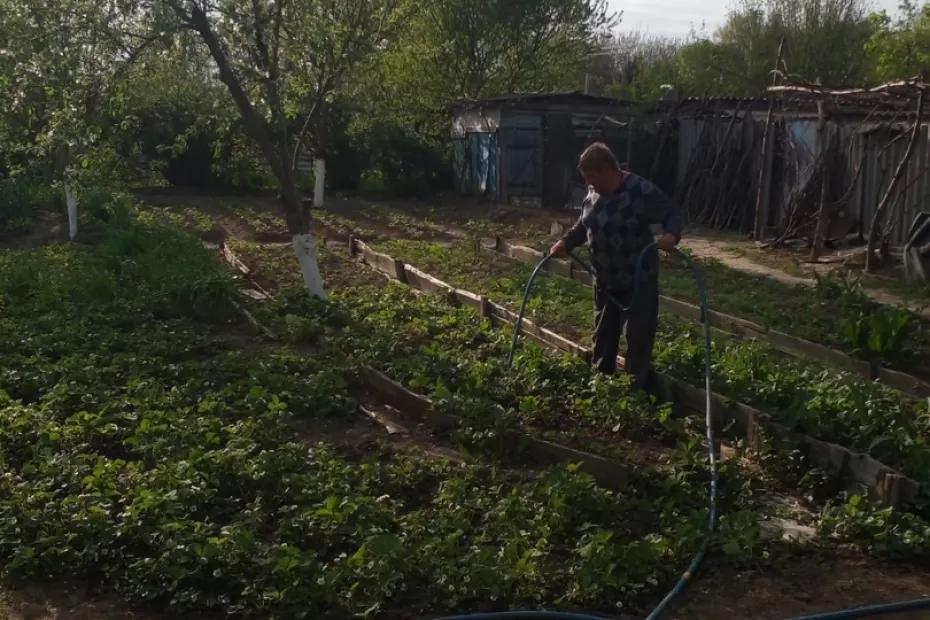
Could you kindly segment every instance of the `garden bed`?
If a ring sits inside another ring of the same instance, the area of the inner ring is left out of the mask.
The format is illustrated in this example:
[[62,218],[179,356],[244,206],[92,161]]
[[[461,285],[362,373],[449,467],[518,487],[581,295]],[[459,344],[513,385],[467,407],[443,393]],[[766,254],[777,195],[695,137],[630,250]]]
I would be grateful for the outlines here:
[[[526,524],[511,502],[506,510],[510,524],[529,545],[522,547],[534,556],[531,572],[513,573],[512,564],[493,565],[497,580],[492,591],[473,571],[479,559],[459,547],[421,561],[415,551],[408,554],[408,545],[416,549],[423,538],[408,536],[410,525],[426,512],[398,513],[405,525],[392,531],[401,537],[406,555],[416,566],[376,574],[396,576],[397,580],[363,583],[420,583],[418,575],[437,581],[436,587],[423,587],[415,599],[396,589],[392,595],[382,595],[380,607],[368,613],[375,617],[389,619],[427,616],[453,611],[552,606],[610,615],[621,600],[627,613],[641,614],[674,578],[674,571],[696,545],[704,516],[705,455],[697,433],[685,436],[687,443],[676,448],[670,461],[660,468],[645,464],[646,479],[633,485],[635,492],[616,495],[623,508],[603,507],[636,526],[635,531],[616,528],[599,516],[590,495],[571,494],[567,504],[580,509],[573,514],[589,523],[585,529],[560,529],[559,537],[548,536],[545,547],[536,545],[537,526]],[[292,349],[315,358],[325,356],[329,365],[351,352],[345,368],[355,368],[376,353],[382,360],[393,360],[387,369],[404,371],[395,377],[419,384],[424,377],[403,370],[427,367],[434,379],[413,391],[430,393],[435,407],[445,413],[463,413],[455,408],[475,409],[476,400],[462,400],[472,382],[467,378],[485,363],[466,354],[486,327],[455,329],[460,312],[480,322],[477,311],[452,309],[444,298],[406,294],[373,271],[355,266],[338,252],[321,249],[320,258],[331,299],[327,304],[310,303],[300,291],[301,279],[290,247],[248,243],[227,239],[256,277],[276,296],[275,302],[246,300],[242,303],[261,321],[274,326],[280,342],[262,347]],[[877,546],[879,551],[914,558],[925,558],[930,531],[911,515],[876,509],[854,496],[850,502],[825,506],[822,518],[806,521],[817,527],[818,534],[831,540],[822,552],[816,544],[788,551],[760,532],[760,523],[778,522],[772,515],[787,516],[780,508],[777,513],[758,504],[758,500],[768,496],[768,472],[784,467],[784,460],[762,454],[750,461],[730,454],[724,463],[721,534],[708,561],[712,570],[750,574],[753,566],[760,570],[776,566],[776,558],[784,558],[794,566],[819,566],[822,554],[835,555],[835,541]],[[462,447],[472,464],[437,471],[437,476],[456,486],[470,472],[498,472],[494,478],[473,477],[463,484],[498,498],[520,497],[519,505],[535,515],[554,512],[551,507],[533,504],[537,489],[552,501],[561,502],[563,483],[545,488],[538,486],[548,473],[508,465],[496,456],[492,447],[464,434],[451,434],[448,439]],[[497,534],[492,522],[499,506],[473,495],[457,497],[445,493],[442,506],[478,506],[478,510],[458,511],[456,524],[467,524],[459,535],[464,546],[475,540],[502,550],[507,536]],[[546,373],[557,372],[563,364],[584,364],[582,360],[535,351],[532,345],[521,345],[514,368],[523,368],[528,375],[551,381]],[[434,350],[439,355],[433,363],[423,358],[407,366],[406,337],[391,341],[394,325],[409,325],[417,329],[434,325],[436,332],[414,344],[417,349]],[[374,444],[354,453],[353,458],[372,475],[390,465],[393,459]],[[765,606],[773,618],[837,606],[832,603],[806,604],[771,600]],[[268,602],[257,613],[267,616],[290,613],[297,593],[285,589],[279,602]],[[635,571],[605,571],[602,563],[592,572],[577,563],[571,549],[580,550],[591,561],[619,562],[618,566],[640,567]],[[427,491],[419,504],[430,511],[431,530],[438,536],[447,517]],[[696,600],[688,607],[688,616],[718,617],[726,607],[711,601],[706,605]],[[885,599],[884,592],[873,589],[870,580],[857,590],[857,602],[875,602]],[[488,386],[493,401],[501,394],[487,378],[505,374],[492,365],[474,376]],[[577,439],[569,432],[539,428],[540,438],[571,444]],[[505,330],[487,359],[499,363],[510,340]],[[565,589],[560,567],[570,566],[571,575],[598,575],[595,581],[575,580]],[[404,458],[416,463],[426,459],[440,466],[447,460],[440,456],[410,454]],[[443,368],[442,360],[454,362],[452,368],[471,369],[465,374],[432,371]],[[875,575],[882,570],[873,560],[859,560],[867,566],[862,575]],[[321,593],[313,589],[301,593],[313,600],[333,601],[331,592],[318,599]],[[775,593],[791,576],[778,574],[770,585]],[[334,312],[351,317],[351,323],[330,322]],[[615,399],[608,393],[592,393],[591,402]],[[740,597],[738,604],[756,609],[751,597]],[[462,566],[454,573],[437,571],[436,566]],[[511,397],[502,398],[508,409],[521,410]],[[819,593],[828,595],[832,581],[816,586]],[[482,298],[473,294],[470,307],[480,310]],[[302,585],[315,577],[302,571],[298,577]],[[452,398],[442,398],[443,385],[453,388]],[[302,424],[303,432],[313,433],[318,424]],[[530,385],[521,373],[510,383]],[[795,491],[805,495],[811,488],[804,482]],[[669,550],[656,554],[654,544],[667,545]],[[459,587],[465,576],[474,588]],[[550,389],[563,395],[557,383],[550,383]],[[481,465],[480,461],[494,461],[492,469]],[[656,429],[646,426],[643,435],[651,435]],[[573,385],[581,383],[570,375],[565,378]],[[420,304],[437,307],[425,313]],[[446,598],[429,598],[441,590]],[[454,586],[454,594],[445,595],[448,585]],[[627,413],[620,412],[619,420],[630,420]],[[349,545],[348,556],[361,547]],[[351,332],[353,336],[347,341],[339,336]],[[645,574],[659,565],[661,572]],[[701,598],[700,587],[690,592]],[[901,598],[918,595],[908,590]],[[630,445],[616,441],[620,450]],[[438,384],[435,379],[441,376],[449,377]],[[352,514],[345,523],[353,523],[356,517]],[[339,597],[339,606],[350,601]],[[564,543],[565,553],[555,550]],[[478,596],[484,603],[472,603]],[[663,534],[644,534],[660,530]],[[362,547],[365,540],[355,538]],[[571,479],[580,475],[566,473]]]
[[[876,362],[868,362],[815,342],[798,338],[745,319],[710,310],[709,315],[714,328],[732,335],[759,340],[780,351],[798,357],[806,358],[857,374],[868,380],[877,380],[914,398],[930,398],[930,385],[918,378],[883,366]],[[543,252],[532,248],[511,244],[498,237],[493,247],[496,252],[524,263],[535,265],[543,258]],[[677,316],[699,322],[701,315],[700,306],[661,294],[660,308]],[[554,259],[545,264],[546,271],[576,280],[590,286],[592,282],[590,274],[569,261]]]
[[[0,255],[0,461],[0,558],[5,579],[81,579],[137,605],[171,609],[173,615],[345,618],[359,613],[383,617],[523,605],[551,605],[609,613],[619,599],[632,609],[645,608],[674,577],[675,569],[700,542],[704,482],[698,474],[677,477],[650,470],[636,494],[618,494],[596,485],[590,477],[565,466],[540,470],[461,463],[392,450],[376,440],[357,446],[341,443],[360,419],[350,388],[359,361],[328,323],[335,309],[316,305],[298,321],[277,315],[303,346],[247,338],[249,327],[232,307],[237,283],[196,240],[158,227],[143,226],[108,233],[96,247],[69,246]],[[244,302],[257,315],[278,302]],[[724,501],[741,498],[739,486]],[[603,561],[617,567],[604,575]]]
[[[757,345],[730,343],[715,346],[716,351],[723,350],[724,360],[745,364],[751,360],[753,374],[748,375],[721,373],[725,380],[722,386],[727,396],[739,398],[740,394],[753,394],[750,404],[758,403],[771,413],[769,417],[752,408],[730,404],[726,398],[717,398],[717,408],[728,415],[748,431],[755,427],[771,426],[779,437],[791,437],[798,429],[802,432],[809,427],[818,428],[817,420],[822,413],[823,402],[818,401],[799,401],[797,393],[785,392],[786,388],[775,385],[773,395],[790,394],[791,401],[761,398],[766,392],[753,387],[751,383],[763,364],[770,364],[775,377],[791,378],[796,384],[799,379],[811,382],[812,387],[806,389],[826,392],[845,384],[848,380],[841,377],[831,378],[829,383],[813,383],[827,378],[809,374],[793,376],[782,361],[767,358],[764,349],[757,350]],[[508,301],[515,304],[523,297],[515,276],[500,277],[500,272],[508,267],[496,264],[480,251],[460,250],[457,254],[455,249],[392,242],[391,246],[427,258],[431,268],[438,267],[444,274],[458,279],[451,284],[464,284],[468,277],[458,275],[455,268],[469,260],[468,266],[463,270],[470,274],[476,274],[476,284],[483,287],[478,293],[489,293],[493,290],[510,295]],[[847,457],[817,459],[820,465],[833,464],[831,468],[852,474],[853,479],[858,478],[892,501],[913,498],[914,487],[912,482],[905,482],[904,487],[897,486],[900,478],[886,467],[872,464],[875,460],[865,454]],[[694,360],[701,360],[699,342],[682,341],[682,331],[673,330],[674,344],[663,344],[661,335],[658,350],[666,349],[658,358],[666,366],[668,374],[686,381],[698,379],[701,368]],[[530,312],[536,311],[536,316],[548,316],[537,309],[556,309],[549,315],[550,323],[565,321],[579,329],[578,315],[572,316],[572,310],[580,304],[589,304],[589,292],[576,302],[571,291],[571,283],[560,284],[550,278],[542,282],[543,286],[562,287],[553,298],[560,301],[568,298],[568,302],[562,304],[543,298],[535,308],[531,303]],[[895,409],[883,413],[900,415],[898,424],[904,423],[913,425],[923,419],[908,401],[897,401]],[[831,436],[830,427],[822,426],[818,433],[808,433],[822,440],[835,441],[845,435],[835,417],[830,419],[831,428],[842,431]],[[702,408],[703,402],[698,392],[688,395],[688,389],[677,387],[678,399],[685,398]],[[872,390],[889,404],[894,403],[889,394],[883,394],[876,385],[859,383],[858,390]],[[904,463],[919,463],[926,451],[916,446],[912,454],[905,453]],[[874,436],[862,438],[867,442],[874,442],[887,428],[876,424]],[[859,406],[854,399],[838,404],[845,408]],[[854,417],[857,412],[838,410],[838,416]],[[917,476],[925,475],[927,470],[916,467],[910,470]],[[523,268],[512,264],[508,273],[520,272]],[[871,415],[873,411],[862,408],[862,416]],[[383,259],[391,261],[392,269],[397,270],[393,258]],[[846,446],[854,450],[859,446],[854,444]],[[813,402],[817,402],[817,409],[810,408]],[[861,433],[863,429],[857,426],[855,430]],[[914,419],[907,418],[909,410]],[[811,399],[818,391],[811,391]],[[771,409],[765,404],[776,404]]]

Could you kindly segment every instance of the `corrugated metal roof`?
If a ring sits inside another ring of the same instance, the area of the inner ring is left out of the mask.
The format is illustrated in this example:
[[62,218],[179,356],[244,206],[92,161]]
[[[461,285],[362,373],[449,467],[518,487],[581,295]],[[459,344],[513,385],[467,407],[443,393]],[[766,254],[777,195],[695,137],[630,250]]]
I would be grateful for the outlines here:
[[[711,112],[715,109],[723,111],[742,110],[767,110],[770,103],[769,99],[763,98],[735,97],[689,97],[677,102],[672,101],[664,102],[662,107],[680,110],[681,112],[698,111],[702,113]],[[776,107],[780,107],[780,101],[776,99]]]
[[525,103],[544,104],[548,103],[559,104],[577,104],[630,107],[636,105],[635,102],[604,96],[587,94],[576,90],[574,91],[530,92],[522,92],[476,100],[466,99],[455,101],[450,107],[455,108],[489,107]]
[[687,97],[680,102],[686,104],[696,103],[705,104],[711,103],[716,104],[746,105],[756,103],[768,104],[768,98],[746,97]]

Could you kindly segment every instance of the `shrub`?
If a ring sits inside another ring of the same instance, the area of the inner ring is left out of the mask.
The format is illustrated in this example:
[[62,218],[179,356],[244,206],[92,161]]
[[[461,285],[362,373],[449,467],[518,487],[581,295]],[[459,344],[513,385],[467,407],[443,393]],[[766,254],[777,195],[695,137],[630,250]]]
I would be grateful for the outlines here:
[[427,195],[451,186],[450,167],[441,149],[426,139],[396,124],[390,123],[378,123],[366,129],[365,141],[370,155],[370,166],[363,178],[363,187],[375,188],[390,197],[418,195]]
[[22,234],[31,231],[36,214],[37,207],[54,205],[54,198],[49,188],[44,188],[32,179],[20,177],[14,177],[0,180],[0,235],[9,235]]

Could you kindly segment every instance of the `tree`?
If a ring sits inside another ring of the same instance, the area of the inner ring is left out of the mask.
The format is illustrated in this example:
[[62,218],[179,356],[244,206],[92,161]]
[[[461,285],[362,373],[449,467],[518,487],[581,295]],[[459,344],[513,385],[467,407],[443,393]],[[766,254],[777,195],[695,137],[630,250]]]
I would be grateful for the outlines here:
[[663,86],[678,83],[675,61],[678,52],[685,42],[681,40],[655,36],[639,32],[627,32],[598,39],[599,47],[605,51],[590,57],[584,70],[589,76],[592,91],[617,97],[638,100],[654,100],[660,98],[666,90]]
[[820,78],[825,84],[842,85],[861,83],[869,74],[871,62],[863,50],[874,28],[869,16],[868,5],[862,0],[743,0],[741,7],[732,13],[718,35],[721,43],[739,49],[741,57],[740,68],[747,76],[746,88],[759,92],[770,82],[769,74],[781,39],[785,40],[785,63],[793,74],[804,80],[811,81]]
[[226,87],[241,117],[244,129],[258,147],[279,185],[283,210],[306,285],[311,294],[322,297],[323,289],[307,214],[300,201],[295,178],[297,158],[309,128],[322,103],[333,94],[348,71],[382,46],[397,22],[397,0],[169,0],[152,0],[174,12],[180,26],[197,34],[212,57],[220,80]]
[[[812,82],[818,78],[828,85],[862,84],[872,72],[872,59],[863,49],[877,27],[863,0],[742,0],[712,39],[694,37],[680,47],[672,60],[664,60],[643,66],[637,81],[644,83],[672,83],[688,96],[761,96],[771,81],[771,71],[781,41],[785,40],[783,68],[788,67],[792,78]],[[640,90],[656,94],[654,88]]]
[[902,6],[902,17],[894,23],[885,11],[872,16],[874,32],[865,49],[875,60],[874,79],[880,82],[921,75],[930,75],[930,4],[924,6],[919,10],[912,4],[905,2]]
[[0,114],[0,137],[5,168],[12,173],[41,169],[63,188],[68,206],[70,238],[76,238],[78,189],[89,176],[104,174],[91,163],[100,160],[100,152],[108,148],[104,135],[103,108],[111,88],[121,73],[137,56],[157,39],[157,34],[142,34],[138,13],[116,2],[96,2],[92,0],[0,0],[0,85],[7,96]]
[[402,37],[372,67],[367,80],[359,85],[378,118],[393,118],[400,124],[439,140],[445,136],[446,106],[456,99],[479,98],[516,92],[564,88],[579,89],[578,77],[586,55],[595,49],[594,34],[613,27],[617,17],[608,10],[606,0],[403,0],[410,19]]
[[[242,143],[237,111],[225,87],[216,77],[211,58],[193,32],[182,30],[170,33],[153,53],[140,56],[110,89],[105,109],[108,126],[120,128],[110,139],[119,157],[130,165],[134,174],[150,179],[159,177],[177,185],[205,185],[216,179],[232,184],[245,182],[237,177],[239,172],[230,162],[235,145]],[[252,168],[264,169],[259,158],[253,157]]]

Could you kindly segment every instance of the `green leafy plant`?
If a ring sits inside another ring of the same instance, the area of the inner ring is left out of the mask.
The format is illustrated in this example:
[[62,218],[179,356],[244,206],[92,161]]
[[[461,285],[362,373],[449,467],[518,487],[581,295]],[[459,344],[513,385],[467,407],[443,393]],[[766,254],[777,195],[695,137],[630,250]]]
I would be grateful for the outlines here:
[[31,179],[22,177],[14,177],[12,178],[0,179],[0,234],[7,235],[21,234],[27,232],[32,228],[37,212],[37,207],[42,205],[46,197],[44,195],[39,184]]
[[[857,376],[782,357],[764,345],[717,336],[713,340],[713,378],[715,391],[759,407],[802,432],[855,449],[872,452],[884,462],[904,467],[908,473],[922,480],[928,471],[920,465],[930,457],[930,430],[924,421],[925,406],[902,398],[882,385],[867,382]],[[382,244],[389,253],[433,273],[450,283],[483,294],[516,310],[521,302],[530,267],[486,252],[476,253],[465,243],[449,247],[421,241],[393,241]],[[590,289],[567,279],[544,275],[540,278],[528,309],[531,319],[577,339],[590,332],[591,316]],[[654,356],[657,366],[674,375],[697,384],[703,379],[703,345],[698,327],[667,315],[662,315]],[[894,321],[878,318],[878,341],[886,356],[901,343],[908,328],[897,327],[898,314],[892,314]],[[629,431],[650,426],[639,422],[625,427]],[[612,399],[596,398],[590,402],[606,403]],[[655,420],[659,417],[651,412],[645,418]],[[611,418],[600,411],[601,420]]]
[[862,276],[847,269],[843,269],[825,274],[814,272],[815,284],[815,291],[824,299],[834,299],[851,300],[855,302],[860,302],[866,299],[862,289]]
[[[417,607],[443,611],[489,601],[502,605],[555,604],[568,601],[594,609],[610,609],[618,599],[637,607],[674,577],[672,569],[693,552],[702,535],[699,516],[682,520],[677,510],[701,504],[705,481],[697,474],[680,478],[660,467],[642,466],[629,494],[605,490],[574,467],[528,468],[506,432],[518,426],[531,430],[553,421],[585,431],[581,437],[620,434],[662,416],[649,401],[630,395],[625,379],[585,382],[589,369],[578,360],[526,347],[512,370],[504,366],[507,338],[470,311],[452,309],[434,297],[415,298],[402,287],[354,287],[321,301],[303,291],[298,277],[258,312],[284,334],[289,323],[301,341],[312,336],[313,350],[227,340],[226,320],[212,320],[191,308],[168,314],[162,305],[167,291],[195,289],[199,278],[232,280],[222,264],[186,235],[148,223],[109,227],[97,246],[72,245],[0,255],[0,285],[4,302],[0,333],[0,560],[5,577],[81,578],[114,589],[130,601],[165,604],[181,615],[343,618]],[[419,385],[434,397],[437,406],[466,420],[460,431],[466,448],[494,459],[493,466],[451,463],[366,442],[364,450],[321,428],[356,423],[349,383],[359,362],[374,363],[408,385]],[[73,282],[90,273],[111,284],[90,295]],[[674,473],[678,456],[661,463]],[[269,263],[290,271],[291,259]],[[725,495],[726,509],[743,498]]]
[[890,308],[868,314],[862,313],[855,319],[845,319],[841,321],[841,328],[851,349],[858,355],[870,361],[893,361],[901,356],[909,330],[913,323],[913,315],[905,309]]
[[923,559],[930,550],[930,525],[912,514],[898,512],[890,507],[882,507],[860,495],[851,495],[846,501],[828,505],[823,508],[818,525],[821,534],[835,540],[848,541],[878,551],[900,557],[919,557]]

